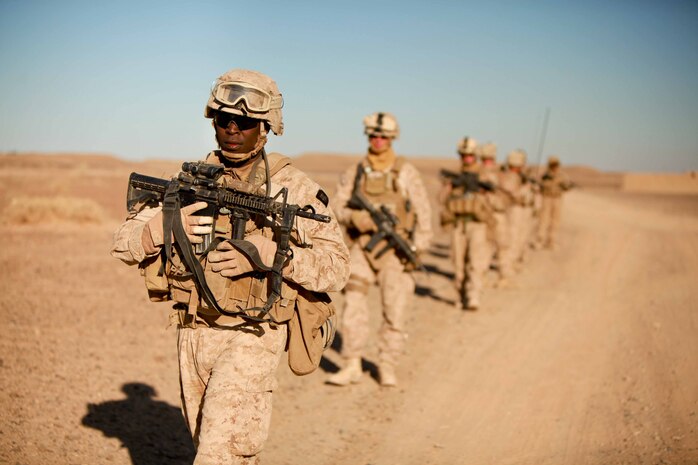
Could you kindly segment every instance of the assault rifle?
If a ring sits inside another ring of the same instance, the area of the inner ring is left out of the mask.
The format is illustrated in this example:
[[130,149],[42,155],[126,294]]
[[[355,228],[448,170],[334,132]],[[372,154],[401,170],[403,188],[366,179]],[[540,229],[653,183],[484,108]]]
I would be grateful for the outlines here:
[[486,181],[480,181],[478,173],[468,172],[464,172],[458,173],[443,169],[440,172],[441,175],[450,181],[451,185],[455,188],[463,188],[466,193],[471,193],[478,192],[482,189],[491,192],[495,190],[495,186],[491,183]]
[[[290,234],[296,217],[327,223],[332,219],[327,215],[317,214],[311,205],[301,206],[287,203],[288,189],[284,186],[274,197],[254,194],[220,186],[217,181],[223,173],[224,166],[199,162],[184,162],[180,173],[170,180],[157,178],[136,173],[130,174],[126,207],[132,212],[138,203],[152,206],[163,205],[164,252],[169,261],[172,257],[172,236],[186,266],[192,274],[199,293],[209,305],[224,314],[240,316],[256,321],[266,321],[259,317],[250,316],[246,312],[253,310],[261,311],[262,317],[268,313],[274,303],[281,296],[282,270],[290,254]],[[242,309],[238,312],[226,311],[219,306],[214,295],[207,285],[200,260],[223,239],[215,237],[215,221],[221,214],[230,216],[232,231],[231,244],[251,259],[258,268],[271,273],[270,279],[271,291],[264,308]],[[264,266],[255,247],[244,239],[245,225],[253,216],[271,218],[277,247],[272,267]],[[212,234],[204,237],[204,243],[194,248],[185,233],[179,212],[180,208],[200,201],[207,202],[207,207],[196,214],[203,216],[213,216]]]
[[379,258],[391,249],[394,249],[398,255],[406,259],[419,270],[423,271],[427,271],[417,256],[415,247],[411,244],[394,229],[400,221],[384,204],[377,208],[367,199],[360,190],[355,189],[350,200],[346,203],[349,208],[360,210],[366,210],[370,215],[377,229],[363,249],[370,254],[383,239],[387,242],[386,246],[375,254],[375,258]]

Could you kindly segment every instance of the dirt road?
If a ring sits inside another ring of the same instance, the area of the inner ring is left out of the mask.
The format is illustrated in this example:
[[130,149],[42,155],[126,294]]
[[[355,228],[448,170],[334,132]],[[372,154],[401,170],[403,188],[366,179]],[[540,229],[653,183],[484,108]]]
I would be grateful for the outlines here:
[[[375,381],[375,349],[366,356],[363,382],[343,389],[322,383],[337,367],[340,355],[331,349],[318,372],[300,379],[281,367],[271,434],[261,463],[278,465],[573,464],[698,464],[698,197],[633,196],[607,192],[575,191],[567,196],[560,249],[533,252],[511,289],[488,289],[479,312],[454,311],[447,237],[441,234],[426,261],[432,273],[418,276],[418,290],[409,324],[410,334],[398,389],[381,389]],[[111,212],[106,219],[76,223],[0,225],[5,245],[0,252],[3,335],[0,339],[0,464],[190,464],[193,452],[179,409],[174,329],[167,330],[167,304],[149,304],[137,272],[108,257],[110,235],[119,218]],[[117,212],[124,193],[117,188],[127,176],[114,169],[98,186],[112,191],[98,202]]]

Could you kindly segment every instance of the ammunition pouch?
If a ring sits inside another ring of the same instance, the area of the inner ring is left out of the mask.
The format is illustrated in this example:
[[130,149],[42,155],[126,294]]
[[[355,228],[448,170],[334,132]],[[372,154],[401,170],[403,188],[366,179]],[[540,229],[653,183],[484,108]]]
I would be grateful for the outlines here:
[[161,302],[171,300],[168,280],[166,275],[166,271],[163,265],[162,254],[160,253],[152,257],[146,259],[139,264],[140,273],[144,278],[149,299],[154,302]]

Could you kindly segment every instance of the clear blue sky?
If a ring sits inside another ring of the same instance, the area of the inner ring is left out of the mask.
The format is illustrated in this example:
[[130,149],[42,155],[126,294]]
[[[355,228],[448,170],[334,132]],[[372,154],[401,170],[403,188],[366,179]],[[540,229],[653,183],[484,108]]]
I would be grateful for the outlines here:
[[586,164],[608,170],[667,171],[698,169],[698,3],[694,1],[511,1],[489,2],[447,1],[354,1],[338,2],[268,1],[56,1],[0,0],[0,151],[71,151],[110,153],[126,159],[164,158],[197,160],[214,147],[213,131],[202,113],[212,81],[226,70],[239,67],[259,70],[275,78],[284,96],[285,135],[271,138],[268,148],[292,156],[307,152],[363,153],[367,147],[360,120],[368,113],[385,110],[396,114],[403,131],[395,150],[409,156],[454,156],[457,140],[466,135],[498,144],[498,158],[520,146],[536,161],[546,106],[551,109],[543,157],[555,153],[567,164]]

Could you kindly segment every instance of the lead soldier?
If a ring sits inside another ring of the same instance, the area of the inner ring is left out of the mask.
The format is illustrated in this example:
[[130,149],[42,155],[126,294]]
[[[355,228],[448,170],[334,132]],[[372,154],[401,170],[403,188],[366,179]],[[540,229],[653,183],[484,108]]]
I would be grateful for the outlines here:
[[[218,213],[215,224],[212,217],[200,214],[208,203],[199,202],[183,207],[179,213],[186,238],[176,235],[174,247],[170,247],[171,234],[161,205],[134,211],[115,233],[111,255],[131,265],[139,264],[154,299],[174,301],[172,320],[177,322],[182,411],[197,449],[195,464],[257,464],[270,426],[272,392],[276,386],[275,372],[287,344],[291,350],[298,343],[298,325],[310,303],[326,318],[332,313],[327,303],[312,301],[316,293],[340,290],[349,276],[348,252],[326,195],[308,176],[292,166],[289,159],[278,154],[266,154],[264,149],[269,131],[282,135],[282,97],[275,82],[269,76],[253,71],[236,69],[219,76],[205,108],[205,117],[211,119],[219,148],[210,153],[204,161],[223,167],[223,174],[217,181],[220,186],[268,197],[286,186],[290,203],[309,206],[317,213],[331,217],[328,224],[297,217],[291,235],[291,245],[281,273],[283,277],[280,298],[270,301],[269,282],[280,235],[274,218],[260,214],[234,225],[224,211]],[[199,244],[213,232],[219,245],[202,260],[206,283],[217,302],[209,302],[200,295],[201,283],[196,281],[185,259],[188,243]],[[271,302],[270,318],[254,319],[261,314],[247,309],[263,307]],[[312,328],[317,335],[329,335],[326,326]],[[169,250],[167,259],[162,260],[164,247]],[[230,240],[233,235],[244,239],[238,242]],[[309,339],[304,341],[314,346],[315,339]],[[241,242],[250,247],[237,249]]]

